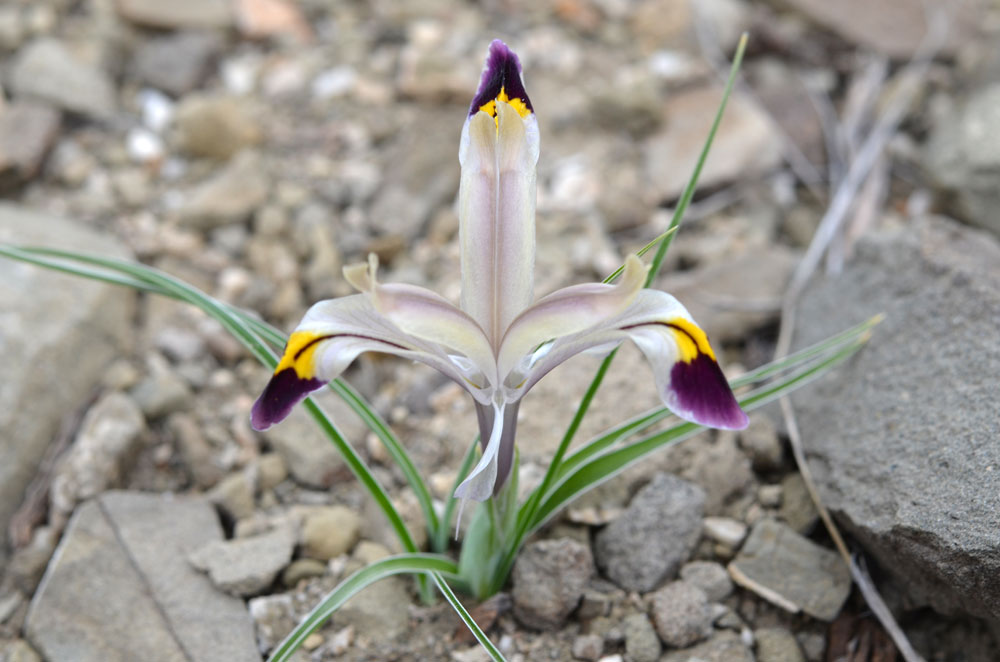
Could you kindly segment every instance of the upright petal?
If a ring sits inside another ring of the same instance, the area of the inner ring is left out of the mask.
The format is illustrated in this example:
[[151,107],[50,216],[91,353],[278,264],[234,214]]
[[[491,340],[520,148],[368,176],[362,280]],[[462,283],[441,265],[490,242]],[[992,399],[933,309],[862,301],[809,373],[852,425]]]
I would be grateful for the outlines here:
[[459,153],[462,170],[459,199],[460,233],[462,272],[462,308],[477,321],[495,348],[508,323],[532,301],[535,242],[534,220],[536,185],[535,168],[538,156],[538,126],[520,77],[520,64],[517,56],[500,41],[494,41],[491,45],[481,82],[463,129]]
[[645,355],[652,368],[660,396],[666,406],[681,418],[707,426],[726,429],[741,429],[747,426],[748,418],[739,406],[717,361],[704,331],[695,323],[686,309],[673,297],[663,292],[646,289],[639,292],[634,301],[619,315],[580,333],[558,339],[545,349],[545,354],[532,362],[527,374],[515,393],[508,393],[507,398],[519,397],[543,376],[568,358],[592,348],[605,348],[626,339],[632,339]]
[[361,294],[320,302],[311,307],[302,321],[291,335],[273,376],[252,408],[251,422],[254,429],[263,430],[284,419],[295,405],[310,393],[339,376],[356,357],[366,351],[384,352],[422,362],[434,367],[470,391],[476,399],[489,401],[493,389],[480,392],[474,382],[474,366],[452,359],[441,347],[405,333],[375,309],[368,295]]

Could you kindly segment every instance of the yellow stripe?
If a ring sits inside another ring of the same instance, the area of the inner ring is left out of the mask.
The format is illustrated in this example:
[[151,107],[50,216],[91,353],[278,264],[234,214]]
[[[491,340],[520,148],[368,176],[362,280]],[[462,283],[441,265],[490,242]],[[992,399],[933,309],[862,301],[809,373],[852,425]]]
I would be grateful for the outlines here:
[[684,318],[679,317],[668,320],[666,324],[670,326],[679,350],[679,360],[688,363],[695,359],[699,354],[706,355],[714,361],[715,355],[709,343],[705,332],[692,322]]
[[480,106],[479,111],[488,113],[495,121],[498,132],[499,130],[499,120],[497,108],[497,103],[502,102],[506,103],[514,109],[522,118],[526,118],[532,112],[527,106],[524,100],[517,98],[509,98],[504,88],[502,87],[496,99],[490,101]]
[[315,375],[314,361],[315,353],[321,343],[316,341],[324,335],[306,331],[293,332],[289,339],[281,359],[276,369],[275,374],[292,367],[300,379],[312,379]]

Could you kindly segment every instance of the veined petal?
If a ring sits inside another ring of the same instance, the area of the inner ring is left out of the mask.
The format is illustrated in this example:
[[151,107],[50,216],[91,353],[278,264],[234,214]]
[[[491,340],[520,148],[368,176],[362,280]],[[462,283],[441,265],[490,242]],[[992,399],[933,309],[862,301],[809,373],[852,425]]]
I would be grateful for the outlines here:
[[535,361],[518,390],[507,394],[508,398],[519,397],[549,371],[572,356],[593,348],[604,348],[627,339],[632,339],[644,354],[652,367],[660,396],[666,406],[680,418],[711,427],[727,429],[743,429],[748,423],[748,417],[739,406],[717,361],[704,331],[695,323],[686,309],[673,297],[666,293],[647,289],[639,292],[632,304],[618,316],[586,331],[556,340],[544,356]]
[[406,284],[382,284],[377,281],[376,274],[378,263],[377,256],[371,254],[367,265],[354,265],[344,269],[345,276],[350,283],[371,297],[374,307],[406,334],[441,346],[470,360],[490,383],[496,382],[495,362],[490,344],[479,325],[466,313],[438,294],[428,289]]
[[549,340],[580,332],[599,325],[621,314],[634,300],[644,285],[647,268],[636,255],[632,255],[626,260],[625,269],[619,282],[613,285],[598,283],[581,284],[560,289],[544,297],[521,313],[510,325],[501,343],[498,359],[500,379],[504,380],[511,370],[518,366],[522,358]]
[[374,308],[369,296],[360,294],[320,302],[311,307],[290,337],[273,376],[252,408],[251,422],[254,429],[263,430],[284,419],[295,405],[310,393],[339,376],[356,357],[365,351],[378,351],[416,360],[432,366],[470,391],[476,399],[489,401],[493,389],[478,390],[467,366],[453,360],[439,347],[403,332]]
[[535,243],[534,219],[536,186],[535,168],[538,156],[538,126],[520,77],[520,65],[516,55],[500,41],[493,41],[480,86],[463,129],[459,155],[462,171],[459,198],[460,235],[462,271],[462,308],[478,322],[495,348],[507,326],[532,300]]

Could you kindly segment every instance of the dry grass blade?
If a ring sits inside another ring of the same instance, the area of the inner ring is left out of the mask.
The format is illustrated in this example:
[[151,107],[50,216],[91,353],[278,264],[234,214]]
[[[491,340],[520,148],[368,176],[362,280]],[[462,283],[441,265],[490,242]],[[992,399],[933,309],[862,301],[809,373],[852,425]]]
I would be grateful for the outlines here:
[[[857,201],[858,194],[905,115],[916,93],[918,84],[924,77],[934,56],[943,44],[947,33],[947,18],[941,11],[928,16],[929,31],[917,54],[898,76],[897,93],[876,122],[854,156],[843,179],[839,184],[807,250],[793,275],[785,294],[775,358],[782,358],[789,353],[795,321],[795,309],[799,298],[835,239],[839,236],[849,212]],[[907,662],[923,662],[895,620],[867,573],[856,563],[820,497],[806,459],[792,405],[786,396],[780,400],[794,457],[812,501],[866,601]]]

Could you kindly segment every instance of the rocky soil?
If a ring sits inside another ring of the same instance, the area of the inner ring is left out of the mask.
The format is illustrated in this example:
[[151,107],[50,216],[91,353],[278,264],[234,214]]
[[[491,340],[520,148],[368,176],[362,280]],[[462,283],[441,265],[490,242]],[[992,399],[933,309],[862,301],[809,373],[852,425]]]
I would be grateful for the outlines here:
[[[822,2],[818,0],[572,0],[496,3],[286,0],[12,0],[0,5],[0,239],[141,259],[290,330],[311,302],[350,293],[340,268],[377,252],[385,280],[422,284],[457,300],[457,140],[489,40],[502,37],[520,54],[542,135],[538,199],[538,292],[603,276],[665,229],[720,101],[721,77],[741,31],[751,35],[742,77],[659,285],[679,297],[707,330],[732,376],[772,358],[781,297],[828,204],[907,61],[922,56],[928,23],[921,0]],[[326,592],[355,569],[397,551],[392,532],[331,447],[301,412],[264,434],[249,429],[249,408],[268,375],[214,320],[177,303],[0,259],[0,567],[0,661],[261,660]],[[1000,179],[1000,9],[973,0],[953,11],[914,101],[855,203],[823,273],[803,297],[796,346],[812,342],[884,311],[888,316],[863,354],[794,398],[806,449],[825,501],[858,549],[918,652],[929,661],[982,662],[1000,659],[1000,420],[996,415],[1000,314]],[[778,411],[763,410],[743,433],[708,432],[657,455],[581,498],[525,547],[504,593],[471,609],[508,659],[622,662],[895,660],[898,653],[852,586],[796,470]],[[422,606],[409,579],[379,582],[352,600],[298,652],[298,660],[486,660],[446,605]],[[390,422],[442,504],[476,424],[471,402],[459,388],[419,366],[368,355],[346,375]],[[524,400],[519,426],[522,484],[539,479],[597,364],[582,357],[549,376]],[[579,435],[584,438],[658,403],[640,353],[626,347],[617,359]],[[418,532],[420,510],[385,450],[345,405],[326,393],[319,398]]]

